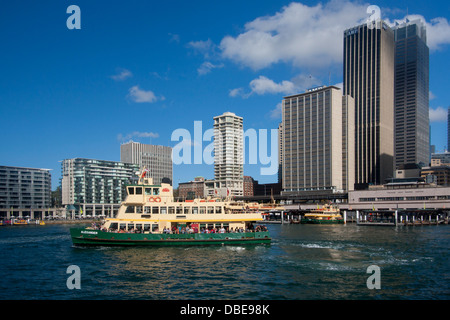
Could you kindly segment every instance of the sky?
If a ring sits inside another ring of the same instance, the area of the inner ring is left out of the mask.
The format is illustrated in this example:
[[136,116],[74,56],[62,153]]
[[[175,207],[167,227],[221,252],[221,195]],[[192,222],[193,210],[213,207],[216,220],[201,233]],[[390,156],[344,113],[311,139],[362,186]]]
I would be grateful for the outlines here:
[[[215,1],[211,0],[117,1],[52,0],[44,1],[23,0],[3,2],[0,7],[0,165],[51,169],[53,190],[60,184],[62,160],[76,157],[116,161],[120,161],[120,145],[131,140],[143,143],[175,147],[180,141],[172,138],[173,131],[184,128],[193,135],[189,147],[205,147],[212,142],[194,139],[194,121],[202,121],[202,133],[213,127],[213,117],[230,111],[244,118],[244,130],[268,131],[267,141],[270,147],[271,129],[276,129],[281,120],[281,102],[284,96],[303,92],[309,88],[322,85],[342,85],[342,69],[343,31],[364,21],[371,15],[366,12],[369,5],[377,5],[381,11],[381,17],[390,24],[409,18],[419,18],[426,22],[428,43],[430,50],[430,108],[431,142],[439,152],[447,149],[447,109],[450,104],[449,76],[450,64],[450,3],[446,1],[376,1],[372,2],[339,0],[323,1],[243,0]],[[199,176],[214,179],[214,166],[206,163],[195,164],[192,154],[192,164],[174,164],[173,181],[175,186]],[[268,167],[261,157],[254,165],[246,154],[244,172],[262,183],[277,182],[277,175],[261,174],[261,167]],[[66,11],[70,5],[78,5],[80,20],[75,11]],[[70,23],[79,22],[80,29],[67,27]]]

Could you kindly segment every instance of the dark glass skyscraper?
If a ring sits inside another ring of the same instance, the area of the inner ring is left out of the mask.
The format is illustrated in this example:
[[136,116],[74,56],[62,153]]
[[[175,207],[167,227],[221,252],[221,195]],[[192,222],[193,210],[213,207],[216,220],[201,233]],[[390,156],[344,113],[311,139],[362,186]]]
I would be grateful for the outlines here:
[[400,25],[394,26],[395,42],[395,137],[394,143],[395,149],[395,166],[397,167],[403,164],[422,163],[428,165],[430,156],[429,137],[429,51],[426,42],[426,31],[424,23],[419,20],[414,21],[408,21]]
[[344,73],[343,94],[351,96],[355,99],[355,184],[357,188],[373,184],[383,184],[387,178],[393,177],[394,138],[394,32],[385,22],[378,20],[375,25],[364,24],[345,30],[344,35]]

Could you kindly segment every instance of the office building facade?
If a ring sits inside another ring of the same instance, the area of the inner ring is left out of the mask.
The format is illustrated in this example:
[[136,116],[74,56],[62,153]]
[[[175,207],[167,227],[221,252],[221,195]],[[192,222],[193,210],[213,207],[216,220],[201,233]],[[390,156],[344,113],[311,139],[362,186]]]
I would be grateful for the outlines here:
[[214,164],[215,186],[220,196],[243,196],[243,181],[244,177],[243,168],[243,118],[236,115],[230,112],[225,112],[224,114],[214,117]]
[[18,167],[6,166],[0,166],[0,209],[48,209],[51,205],[51,174],[49,169],[42,169]]
[[394,173],[393,159],[394,155],[394,32],[385,22],[378,20],[373,27],[369,27],[365,24],[348,29],[344,31],[344,69],[343,94],[353,97],[355,102],[355,183],[358,188],[373,184],[382,184],[388,178],[392,178]]
[[347,156],[353,154],[355,137],[353,129],[354,101],[350,96],[343,97],[342,92],[339,88],[331,86],[316,88],[302,94],[285,97],[282,103],[282,135],[283,139],[282,166],[282,187],[284,195],[294,195],[305,191],[322,190],[333,192],[345,191],[354,187],[354,158]]
[[66,159],[62,161],[62,176],[61,180],[62,198],[62,203],[68,212],[92,216],[100,216],[98,215],[112,216],[116,213],[121,203],[126,197],[125,185],[136,182],[138,177],[136,173],[139,171],[139,165],[112,161],[78,158]]
[[395,141],[395,166],[396,168],[403,164],[412,163],[427,165],[430,158],[429,105],[429,49],[426,43],[426,28],[424,23],[419,20],[414,21],[408,21],[394,27],[395,41]]
[[149,170],[147,176],[153,179],[153,183],[158,184],[163,182],[172,184],[173,178],[172,147],[143,144],[131,141],[130,142],[122,144],[120,148],[120,156],[121,162],[137,164],[141,169],[144,167]]

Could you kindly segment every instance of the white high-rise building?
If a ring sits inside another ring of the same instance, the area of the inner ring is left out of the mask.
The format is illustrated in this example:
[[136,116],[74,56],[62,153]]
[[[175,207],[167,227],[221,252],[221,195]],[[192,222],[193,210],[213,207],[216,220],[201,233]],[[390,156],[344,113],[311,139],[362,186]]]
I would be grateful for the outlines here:
[[214,117],[214,156],[215,178],[215,187],[218,195],[225,196],[243,196],[243,118],[236,115],[230,112],[225,112],[224,114]]

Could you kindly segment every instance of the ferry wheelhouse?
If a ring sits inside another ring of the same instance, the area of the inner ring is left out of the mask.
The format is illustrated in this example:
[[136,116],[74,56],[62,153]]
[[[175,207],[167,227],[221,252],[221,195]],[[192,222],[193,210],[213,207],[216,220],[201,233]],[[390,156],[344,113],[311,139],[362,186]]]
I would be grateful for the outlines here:
[[163,183],[157,185],[153,184],[151,178],[140,177],[138,184],[126,186],[127,196],[119,209],[117,216],[113,218],[107,218],[100,227],[74,228],[70,230],[73,244],[78,245],[178,245],[229,244],[251,244],[270,243],[271,239],[267,229],[263,226],[255,223],[263,220],[261,212],[257,206],[225,199],[201,199],[187,200],[182,202],[174,201],[172,185]]

